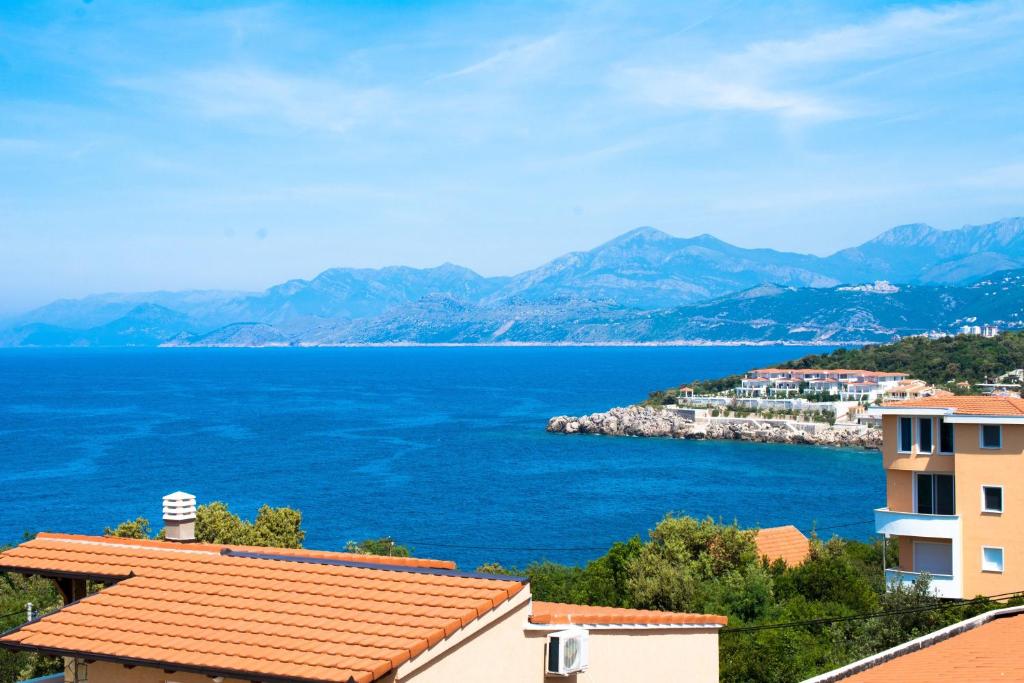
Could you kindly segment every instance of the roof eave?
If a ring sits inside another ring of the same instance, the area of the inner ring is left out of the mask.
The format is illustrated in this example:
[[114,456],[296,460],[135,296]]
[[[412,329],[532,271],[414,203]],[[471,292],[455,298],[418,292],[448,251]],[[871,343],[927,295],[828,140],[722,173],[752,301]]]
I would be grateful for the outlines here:
[[214,677],[232,678],[267,683],[347,683],[356,679],[313,679],[297,677],[287,677],[271,676],[253,671],[246,671],[197,666],[165,661],[117,656],[76,650],[43,647],[5,641],[0,636],[0,648],[18,651],[34,652],[48,656],[76,658],[91,661],[102,661],[132,667],[138,666],[176,672],[190,673]]

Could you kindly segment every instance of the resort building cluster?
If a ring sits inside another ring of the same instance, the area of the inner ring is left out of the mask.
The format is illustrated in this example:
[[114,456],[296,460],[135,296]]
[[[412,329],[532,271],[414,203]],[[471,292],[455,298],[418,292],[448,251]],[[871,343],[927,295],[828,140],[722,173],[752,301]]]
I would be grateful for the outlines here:
[[832,400],[862,402],[872,402],[884,396],[887,391],[896,390],[903,392],[926,389],[923,382],[920,386],[908,384],[908,375],[904,373],[848,369],[820,369],[816,368],[796,369],[761,368],[748,371],[735,391],[736,396],[749,398],[760,397],[785,398],[803,395],[812,395]]

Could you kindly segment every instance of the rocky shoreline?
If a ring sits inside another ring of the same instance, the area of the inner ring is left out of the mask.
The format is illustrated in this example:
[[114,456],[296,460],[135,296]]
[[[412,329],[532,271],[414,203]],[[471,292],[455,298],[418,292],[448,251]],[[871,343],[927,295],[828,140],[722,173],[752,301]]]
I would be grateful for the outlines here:
[[714,418],[704,421],[691,421],[667,410],[641,406],[616,407],[608,411],[584,416],[559,416],[549,419],[547,432],[571,434],[594,434],[616,436],[664,437],[687,439],[712,439],[735,440],[771,443],[818,445],[881,449],[882,437],[880,429],[822,425],[813,432],[800,429],[794,425],[771,423],[765,420],[732,420],[725,418]]

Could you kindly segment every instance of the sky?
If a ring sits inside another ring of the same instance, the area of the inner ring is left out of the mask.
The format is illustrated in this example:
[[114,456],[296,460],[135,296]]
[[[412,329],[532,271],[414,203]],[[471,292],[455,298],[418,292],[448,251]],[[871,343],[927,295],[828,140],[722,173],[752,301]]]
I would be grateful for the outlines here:
[[917,222],[950,228],[1024,214],[1024,1],[967,3],[779,2],[376,2],[5,2],[0,5],[0,315],[58,299],[100,292],[206,288],[257,290],[293,278],[308,278],[329,267],[432,266],[451,261],[488,275],[519,273],[569,251],[589,249],[634,227],[648,225],[682,237],[708,233],[741,246],[824,254],[865,241],[894,225]]

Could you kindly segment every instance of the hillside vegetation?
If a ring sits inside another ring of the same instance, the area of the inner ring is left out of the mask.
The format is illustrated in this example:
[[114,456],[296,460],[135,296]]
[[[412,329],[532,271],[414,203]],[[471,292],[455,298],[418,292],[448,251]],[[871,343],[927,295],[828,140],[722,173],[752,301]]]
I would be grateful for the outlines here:
[[1007,372],[1024,366],[1024,332],[1006,332],[993,338],[965,335],[937,339],[907,338],[891,344],[873,345],[852,349],[840,349],[824,354],[809,355],[779,365],[784,368],[807,368],[816,367],[828,369],[844,368],[904,372],[913,377],[935,384],[946,384],[962,381],[973,383],[989,381]]

